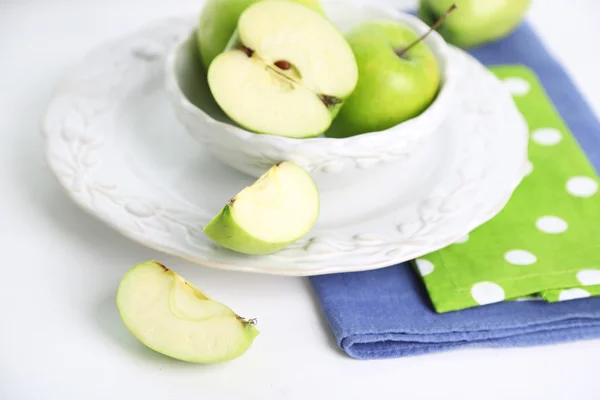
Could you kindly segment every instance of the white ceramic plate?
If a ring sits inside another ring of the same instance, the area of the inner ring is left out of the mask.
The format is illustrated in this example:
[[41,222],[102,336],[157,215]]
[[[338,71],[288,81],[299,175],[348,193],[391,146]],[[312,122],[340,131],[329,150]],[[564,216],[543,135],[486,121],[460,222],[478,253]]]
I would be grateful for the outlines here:
[[98,48],[70,71],[59,87],[43,121],[49,165],[74,201],[86,210],[130,238],[147,246],[206,266],[232,270],[287,275],[309,275],[380,268],[411,259],[443,247],[459,239],[500,211],[525,173],[528,130],[509,93],[495,77],[471,57],[456,49],[452,49],[451,62],[463,73],[457,85],[461,88],[448,119],[415,156],[398,164],[390,164],[386,176],[340,190],[322,192],[321,217],[312,232],[285,250],[270,256],[246,256],[223,249],[209,241],[201,229],[230,197],[254,180],[215,160],[186,133],[175,118],[164,89],[164,58],[173,42],[187,33],[196,19],[192,17],[165,20]]

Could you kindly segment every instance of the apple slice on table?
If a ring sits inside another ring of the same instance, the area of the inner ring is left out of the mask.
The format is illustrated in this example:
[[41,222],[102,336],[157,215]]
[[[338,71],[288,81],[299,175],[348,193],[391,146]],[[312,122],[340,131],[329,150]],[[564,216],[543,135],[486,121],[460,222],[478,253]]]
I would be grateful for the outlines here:
[[127,272],[121,281],[117,293],[117,305],[123,322],[133,335],[145,345],[153,350],[176,359],[198,363],[215,363],[231,360],[240,356],[246,352],[259,332],[254,326],[255,321],[244,319],[222,304],[210,298],[180,276],[157,262],[152,261],[137,265]]
[[283,162],[271,168],[252,185],[245,188],[226,204],[219,214],[214,217],[204,228],[206,235],[217,243],[226,248],[242,253],[254,255],[262,255],[276,252],[297,240],[310,231],[318,219],[320,204],[318,191],[313,180],[305,170],[291,162]]
[[358,80],[358,69],[354,55],[347,41],[332,23],[319,13],[301,4],[286,0],[263,0],[250,6],[241,14],[236,31],[227,49],[214,59],[208,70],[208,83],[215,100],[229,117],[243,127],[254,132],[296,138],[314,137],[324,132],[330,125],[346,98],[353,92]]
[[[242,12],[249,6],[261,0],[207,0],[204,4],[196,31],[196,35],[203,64],[207,70],[210,64],[217,55],[224,51],[237,26],[237,22]],[[299,3],[303,4],[323,14],[324,12],[321,7],[319,0],[294,0]]]

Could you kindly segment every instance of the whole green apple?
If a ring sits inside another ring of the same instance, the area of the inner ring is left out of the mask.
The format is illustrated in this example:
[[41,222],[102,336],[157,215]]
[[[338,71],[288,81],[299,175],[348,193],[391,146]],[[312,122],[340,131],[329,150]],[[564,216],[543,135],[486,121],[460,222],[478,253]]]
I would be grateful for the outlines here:
[[432,25],[442,13],[453,3],[457,4],[457,9],[437,31],[449,42],[461,48],[472,48],[502,38],[515,29],[522,20],[530,4],[530,0],[421,0],[418,15],[425,22]]
[[354,53],[359,71],[359,78],[356,88],[342,107],[325,136],[341,138],[364,133],[384,130],[418,115],[429,106],[437,94],[440,82],[440,71],[437,61],[429,48],[410,27],[394,21],[370,21],[359,25],[346,34],[346,38]]
[[[213,59],[225,49],[235,31],[240,16],[246,8],[261,0],[207,0],[202,9],[200,16],[199,24],[196,31],[201,57],[205,67],[208,68]],[[323,14],[324,13],[319,0],[294,0]]]

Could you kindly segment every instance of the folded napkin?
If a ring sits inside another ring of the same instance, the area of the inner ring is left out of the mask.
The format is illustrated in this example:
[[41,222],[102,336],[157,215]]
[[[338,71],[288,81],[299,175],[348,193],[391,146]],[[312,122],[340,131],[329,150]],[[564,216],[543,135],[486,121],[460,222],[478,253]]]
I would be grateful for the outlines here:
[[551,304],[539,301],[504,302],[443,314],[435,313],[420,279],[406,264],[372,271],[319,276],[311,278],[317,296],[339,346],[350,356],[360,359],[392,358],[476,346],[500,347],[507,346],[527,346],[590,338],[600,337],[600,298],[591,298]]
[[[440,313],[435,311],[420,276],[413,271],[410,262],[382,269],[356,273],[324,275],[310,278],[325,315],[340,347],[350,356],[361,359],[391,358],[473,346],[528,346],[600,337],[600,297],[593,297],[550,304],[544,301],[504,301],[454,312]],[[596,171],[600,170],[600,125],[587,104],[563,69],[551,56],[528,24],[524,23],[506,39],[469,51],[485,65],[519,65],[527,67],[534,73],[562,119],[585,153]],[[572,265],[568,269],[577,270],[581,265]],[[559,295],[548,292],[545,296]]]
[[435,309],[439,312],[452,311],[536,294],[551,302],[567,300],[600,294],[600,223],[600,194],[598,190],[598,176],[574,137],[562,120],[532,70],[520,64],[489,67],[513,92],[515,103],[527,121],[531,134],[529,149],[530,170],[503,210],[489,222],[484,224],[456,243],[416,260],[416,267],[421,274]]

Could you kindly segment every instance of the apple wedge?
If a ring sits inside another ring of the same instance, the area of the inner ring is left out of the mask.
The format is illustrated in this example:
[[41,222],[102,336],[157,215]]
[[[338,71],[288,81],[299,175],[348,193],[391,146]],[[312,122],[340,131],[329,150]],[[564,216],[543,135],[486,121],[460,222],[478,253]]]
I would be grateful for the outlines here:
[[250,255],[262,255],[277,252],[306,234],[314,225],[318,219],[320,204],[318,191],[313,180],[305,170],[291,162],[283,162],[271,168],[252,185],[245,188],[227,203],[221,211],[205,226],[204,231],[208,237],[225,248]]
[[160,353],[179,360],[198,363],[216,363],[231,360],[240,356],[248,349],[259,332],[254,326],[255,320],[245,320],[223,304],[211,299],[190,283],[158,262],[151,261],[137,265],[127,272],[121,281],[117,293],[117,304],[122,320],[131,333],[146,346]]
[[295,138],[317,137],[329,127],[346,98],[353,92],[358,80],[358,68],[351,48],[337,28],[321,14],[306,6],[287,0],[263,0],[249,6],[240,16],[235,33],[225,51],[213,60],[208,71],[208,83],[215,100],[229,117],[245,128],[255,132]]

